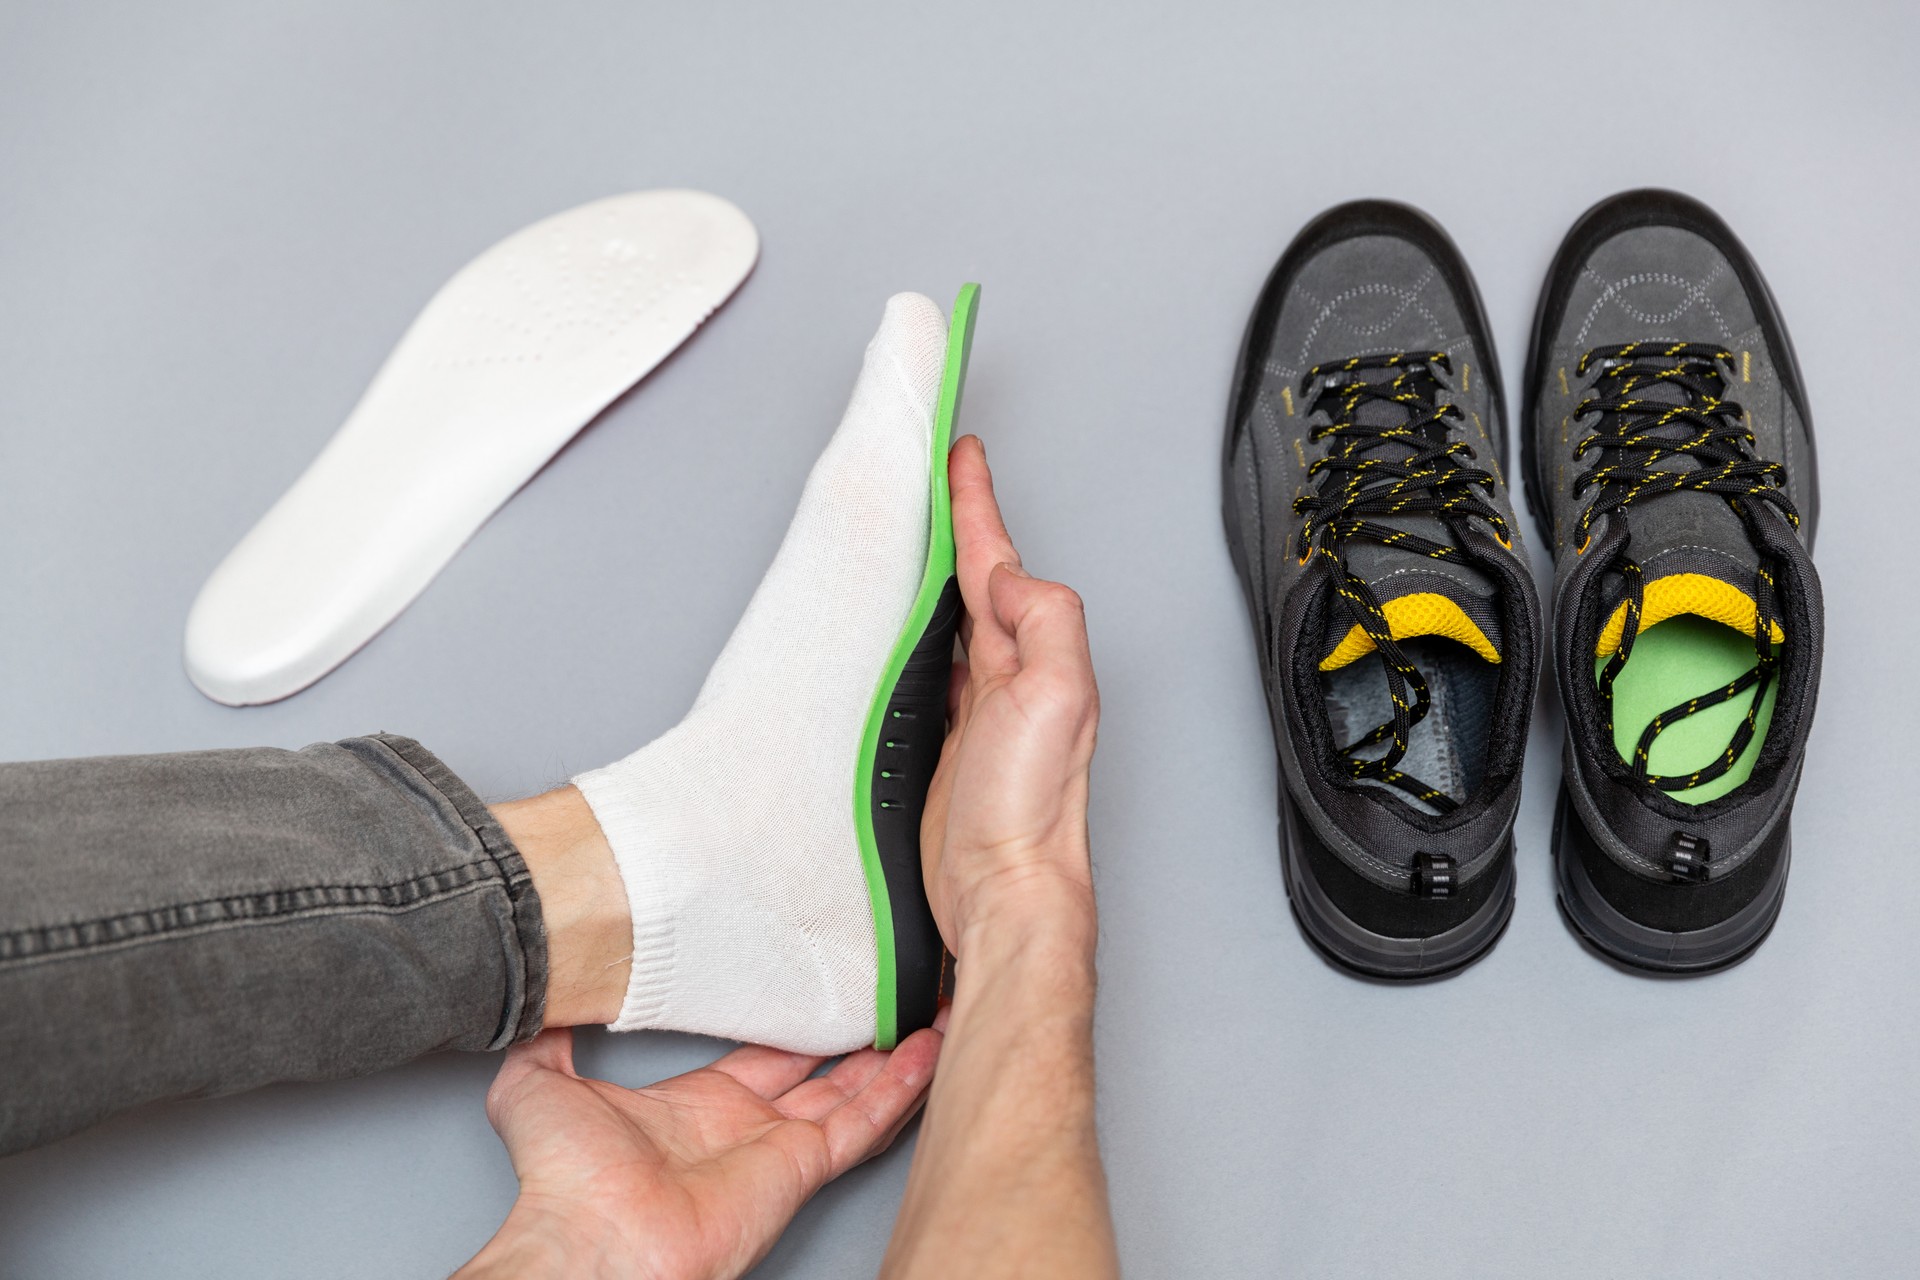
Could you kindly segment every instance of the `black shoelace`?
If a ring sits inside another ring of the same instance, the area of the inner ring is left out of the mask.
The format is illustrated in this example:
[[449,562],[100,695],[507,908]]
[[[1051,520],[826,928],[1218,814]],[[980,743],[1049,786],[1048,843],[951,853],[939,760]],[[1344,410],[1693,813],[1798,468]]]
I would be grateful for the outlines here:
[[[1448,389],[1435,372],[1452,373],[1448,356],[1437,353],[1366,356],[1312,367],[1301,380],[1301,394],[1308,413],[1326,410],[1329,420],[1311,430],[1311,439],[1332,441],[1326,454],[1309,465],[1308,477],[1320,479],[1317,491],[1296,499],[1295,512],[1305,518],[1299,537],[1298,558],[1303,565],[1316,550],[1332,563],[1337,589],[1357,623],[1372,640],[1385,669],[1393,711],[1391,718],[1339,751],[1353,779],[1375,779],[1416,797],[1444,814],[1457,806],[1449,796],[1396,768],[1407,752],[1411,730],[1432,708],[1428,684],[1397,642],[1372,590],[1348,565],[1344,548],[1356,538],[1443,560],[1461,558],[1460,548],[1411,533],[1379,519],[1422,515],[1437,516],[1458,542],[1468,518],[1487,520],[1503,543],[1510,543],[1509,526],[1482,494],[1496,483],[1492,473],[1466,464],[1477,456],[1467,443],[1449,440],[1449,422],[1463,418],[1458,407],[1441,399]],[[1385,425],[1356,421],[1362,406],[1386,403],[1403,410],[1403,420]],[[1358,753],[1388,743],[1380,757],[1363,759]]]
[[[1765,697],[1780,663],[1772,644],[1776,558],[1765,551],[1754,520],[1759,504],[1771,504],[1797,528],[1800,516],[1784,491],[1785,467],[1756,457],[1743,406],[1724,398],[1733,355],[1713,345],[1696,343],[1632,343],[1596,348],[1581,357],[1576,372],[1601,368],[1589,397],[1576,406],[1572,416],[1600,415],[1595,433],[1582,439],[1573,452],[1576,460],[1592,449],[1612,455],[1577,476],[1572,490],[1576,500],[1592,487],[1601,491],[1579,520],[1580,551],[1585,552],[1595,518],[1665,494],[1686,491],[1720,494],[1740,518],[1759,554],[1754,591],[1756,665],[1727,685],[1662,712],[1642,732],[1631,762],[1635,777],[1663,791],[1685,790],[1720,777],[1733,767],[1754,736]],[[1682,719],[1750,691],[1752,695],[1747,714],[1714,764],[1688,774],[1654,775],[1649,756],[1658,734]],[[1615,563],[1627,586],[1625,624],[1618,645],[1598,677],[1609,737],[1613,734],[1614,682],[1626,664],[1639,629],[1643,595],[1642,571],[1621,541]],[[1678,390],[1678,400],[1641,398],[1651,386]],[[1656,463],[1690,457],[1697,465],[1687,470],[1656,469]]]

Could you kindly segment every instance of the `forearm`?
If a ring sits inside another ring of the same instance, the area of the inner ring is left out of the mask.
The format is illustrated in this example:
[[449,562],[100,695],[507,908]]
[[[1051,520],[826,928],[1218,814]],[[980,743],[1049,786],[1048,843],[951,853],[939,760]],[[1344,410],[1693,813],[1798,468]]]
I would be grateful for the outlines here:
[[883,1275],[891,1277],[970,1274],[1100,1278],[1118,1273],[1095,1126],[1092,1020],[1094,998],[1093,923],[1089,907],[1037,916],[1038,927],[982,927],[961,940],[963,959],[942,1058]]

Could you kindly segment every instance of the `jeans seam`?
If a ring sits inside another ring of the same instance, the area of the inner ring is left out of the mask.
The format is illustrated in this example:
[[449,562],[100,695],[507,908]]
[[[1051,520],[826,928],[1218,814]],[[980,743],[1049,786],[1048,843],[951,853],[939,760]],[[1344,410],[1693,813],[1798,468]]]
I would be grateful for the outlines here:
[[262,916],[236,916],[203,920],[199,923],[175,925],[163,931],[126,936],[55,950],[30,951],[0,958],[0,973],[42,964],[55,964],[80,960],[154,944],[186,941],[232,929],[257,928],[305,923],[340,917],[365,916],[399,916],[448,904],[473,894],[492,891],[496,884],[491,876],[476,878],[460,886],[395,905],[371,903],[314,906],[294,911]]
[[406,910],[454,894],[491,878],[497,867],[490,858],[387,884],[319,884],[228,895],[73,922],[34,926],[0,934],[0,963],[44,958],[124,944],[164,939],[187,931],[228,923],[265,922],[360,909]]

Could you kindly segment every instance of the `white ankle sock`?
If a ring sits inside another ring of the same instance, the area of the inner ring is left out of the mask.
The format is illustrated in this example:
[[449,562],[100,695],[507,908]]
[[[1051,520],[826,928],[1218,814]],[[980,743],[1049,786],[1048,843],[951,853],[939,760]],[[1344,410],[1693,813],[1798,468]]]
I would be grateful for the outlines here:
[[922,295],[902,294],[890,299],[840,427],[815,465],[777,556],[684,722],[623,760],[574,779],[610,841],[627,889],[635,932],[631,979],[615,1029],[681,1029],[820,1055],[850,1051],[875,1039],[877,966],[874,922],[854,824],[855,764],[869,707],[919,587],[927,546],[931,430],[945,353],[946,322],[938,307]]

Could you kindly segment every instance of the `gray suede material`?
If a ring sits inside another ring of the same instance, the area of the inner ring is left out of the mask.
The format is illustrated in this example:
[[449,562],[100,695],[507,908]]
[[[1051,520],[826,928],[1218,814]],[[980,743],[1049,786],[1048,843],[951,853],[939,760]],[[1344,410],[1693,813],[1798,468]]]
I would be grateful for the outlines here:
[[[1699,232],[1681,226],[1641,225],[1620,231],[1593,247],[1576,271],[1561,314],[1544,316],[1533,357],[1538,390],[1529,415],[1542,510],[1539,514],[1555,558],[1554,647],[1562,696],[1570,718],[1600,714],[1593,691],[1592,635],[1574,635],[1583,617],[1592,628],[1595,598],[1609,611],[1625,591],[1617,575],[1605,574],[1621,536],[1649,582],[1672,573],[1707,573],[1752,593],[1760,557],[1747,528],[1722,496],[1699,493],[1665,494],[1645,500],[1619,513],[1594,520],[1591,542],[1581,549],[1580,518],[1597,491],[1574,497],[1574,479],[1603,455],[1575,459],[1573,450],[1599,419],[1575,419],[1573,409],[1590,394],[1599,370],[1577,371],[1581,355],[1598,346],[1651,341],[1714,343],[1734,354],[1725,396],[1748,412],[1757,456],[1785,465],[1788,495],[1804,517],[1814,513],[1817,497],[1810,426],[1782,383],[1781,368],[1788,353],[1774,350],[1759,318],[1758,306],[1727,254]],[[1598,845],[1619,863],[1651,878],[1664,879],[1666,849],[1677,829],[1710,836],[1713,877],[1728,875],[1764,844],[1790,813],[1818,682],[1824,616],[1810,556],[1811,519],[1796,530],[1769,507],[1758,506],[1758,516],[1787,562],[1796,600],[1776,602],[1791,643],[1781,681],[1782,707],[1795,691],[1796,713],[1775,715],[1765,751],[1784,757],[1772,783],[1695,810],[1648,794],[1648,787],[1609,775],[1616,762],[1592,758],[1570,734],[1565,753],[1565,781],[1574,809]],[[1691,470],[1690,459],[1667,464]]]
[[[1519,536],[1495,443],[1500,437],[1501,410],[1491,401],[1483,354],[1476,351],[1460,309],[1438,269],[1421,248],[1393,236],[1360,236],[1328,247],[1304,266],[1283,304],[1272,343],[1258,358],[1262,381],[1239,446],[1236,473],[1244,485],[1248,511],[1260,511],[1264,519],[1243,523],[1251,564],[1263,564],[1268,599],[1283,597],[1300,573],[1296,543],[1301,521],[1292,513],[1295,500],[1310,491],[1305,468],[1326,450],[1308,438],[1312,426],[1326,417],[1308,418],[1299,381],[1313,365],[1364,355],[1400,351],[1445,351],[1453,365],[1450,397],[1465,415],[1452,434],[1474,446],[1479,462],[1503,481],[1490,498]],[[1446,578],[1449,594],[1486,598],[1493,586],[1476,570],[1370,544],[1354,544],[1348,561],[1385,601],[1413,591],[1437,589],[1435,581],[1397,578],[1403,571]],[[1445,541],[1444,529],[1430,517],[1403,521],[1410,532]]]
[[[1812,455],[1807,426],[1781,385],[1777,364],[1740,279],[1720,250],[1690,229],[1655,226],[1624,231],[1601,244],[1583,265],[1550,341],[1537,409],[1536,442],[1558,577],[1567,573],[1582,511],[1597,495],[1572,496],[1573,482],[1596,458],[1574,459],[1573,450],[1595,420],[1574,421],[1571,411],[1590,394],[1599,369],[1576,372],[1582,354],[1596,347],[1636,341],[1687,341],[1719,344],[1736,356],[1727,392],[1749,412],[1758,455],[1783,462],[1788,472],[1788,494],[1802,511],[1811,509],[1812,471],[1804,463]],[[1716,551],[1734,562],[1728,581],[1750,587],[1756,561],[1745,530],[1724,500],[1707,494],[1673,494],[1628,510],[1636,554],[1643,562],[1665,548],[1693,547]]]
[[[1327,415],[1309,415],[1300,380],[1313,365],[1387,352],[1445,352],[1453,365],[1444,396],[1463,411],[1450,437],[1467,442],[1478,455],[1471,463],[1493,472],[1501,483],[1486,496],[1506,518],[1514,546],[1503,549],[1481,521],[1468,522],[1476,551],[1509,558],[1524,575],[1526,563],[1498,449],[1505,433],[1495,387],[1461,306],[1441,270],[1423,247],[1396,236],[1380,234],[1343,239],[1320,250],[1301,266],[1280,305],[1269,342],[1245,355],[1246,368],[1257,384],[1245,398],[1228,462],[1228,537],[1238,540],[1265,646],[1263,665],[1276,721],[1282,775],[1305,823],[1356,872],[1385,887],[1404,888],[1417,851],[1446,852],[1456,860],[1462,884],[1492,869],[1510,833],[1518,794],[1517,777],[1486,805],[1437,831],[1394,793],[1334,785],[1302,754],[1311,748],[1300,727],[1307,711],[1289,674],[1303,656],[1316,662],[1353,625],[1341,606],[1314,630],[1304,621],[1311,596],[1328,582],[1321,556],[1300,564],[1297,542],[1303,519],[1293,512],[1295,500],[1312,490],[1306,468],[1327,449],[1309,436]],[[1458,600],[1503,654],[1513,645],[1532,653],[1540,642],[1534,602],[1527,598],[1529,623],[1522,636],[1505,634],[1493,579],[1475,567],[1357,541],[1348,547],[1348,562],[1384,602],[1417,591],[1435,591]],[[1392,523],[1435,541],[1453,541],[1439,521],[1417,516]],[[1385,678],[1375,658],[1360,659],[1385,696]]]

